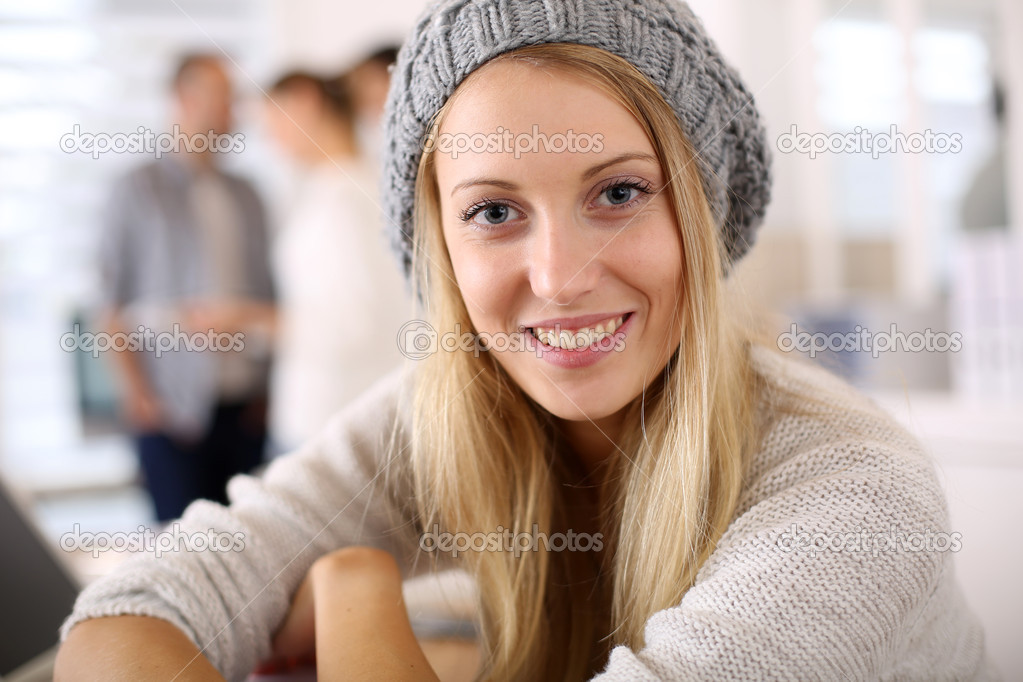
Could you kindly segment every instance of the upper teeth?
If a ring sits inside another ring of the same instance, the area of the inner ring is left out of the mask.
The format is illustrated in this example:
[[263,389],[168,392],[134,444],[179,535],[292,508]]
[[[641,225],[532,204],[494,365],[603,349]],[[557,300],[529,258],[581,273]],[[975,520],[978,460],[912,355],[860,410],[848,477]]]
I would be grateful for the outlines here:
[[535,327],[534,334],[538,340],[549,346],[571,350],[588,347],[601,340],[611,336],[622,326],[624,316],[606,320],[596,326],[572,331],[563,330],[558,327],[553,328]]

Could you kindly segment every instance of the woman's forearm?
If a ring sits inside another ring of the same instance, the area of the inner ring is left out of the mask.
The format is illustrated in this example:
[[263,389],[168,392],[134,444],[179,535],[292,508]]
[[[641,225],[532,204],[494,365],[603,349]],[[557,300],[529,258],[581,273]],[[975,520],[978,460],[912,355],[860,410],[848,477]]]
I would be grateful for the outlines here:
[[402,595],[402,582],[398,566],[389,554],[370,549],[358,548],[333,555],[314,566],[312,575],[315,603],[317,672],[320,680],[371,679],[438,681],[437,677],[428,662],[412,630]]
[[116,682],[143,679],[175,679],[181,681],[214,681],[223,682],[223,678],[184,633],[167,621],[155,618],[136,616],[118,616],[83,621],[72,628],[58,652],[54,676],[55,682],[78,681]]

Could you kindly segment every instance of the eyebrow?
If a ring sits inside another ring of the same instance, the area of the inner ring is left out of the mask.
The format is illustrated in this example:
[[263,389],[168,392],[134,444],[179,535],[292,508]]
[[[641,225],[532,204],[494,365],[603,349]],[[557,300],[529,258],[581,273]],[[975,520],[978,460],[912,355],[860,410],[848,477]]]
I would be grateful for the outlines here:
[[656,157],[646,153],[627,152],[615,157],[603,163],[597,165],[589,169],[582,175],[582,179],[586,180],[606,169],[612,166],[629,161],[636,160],[646,161],[658,163]]
[[[647,153],[627,152],[592,167],[584,172],[580,178],[587,180],[604,170],[610,167],[629,161],[637,160],[657,163],[657,158]],[[483,176],[478,176],[457,184],[452,188],[451,197],[460,190],[477,185],[486,185],[512,191],[519,187],[514,183]]]

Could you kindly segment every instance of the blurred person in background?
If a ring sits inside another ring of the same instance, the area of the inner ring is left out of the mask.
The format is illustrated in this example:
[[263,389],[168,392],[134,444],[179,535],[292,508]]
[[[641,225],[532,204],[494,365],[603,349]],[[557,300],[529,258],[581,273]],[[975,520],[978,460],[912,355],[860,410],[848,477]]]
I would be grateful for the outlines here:
[[268,260],[268,238],[263,204],[248,181],[219,169],[217,151],[236,147],[222,144],[232,128],[232,87],[224,66],[215,55],[197,54],[184,57],[176,68],[173,84],[175,150],[126,174],[112,191],[101,247],[101,264],[106,310],[104,327],[111,333],[162,335],[147,348],[113,353],[124,418],[134,437],[142,472],[160,522],[179,517],[191,500],[202,498],[226,502],[225,487],[230,476],[251,470],[262,461],[266,436],[268,354],[257,333],[272,324],[274,294]]
[[398,45],[389,45],[373,52],[349,70],[345,79],[351,94],[355,115],[355,123],[356,137],[363,155],[376,169],[379,163],[380,146],[382,142],[381,133],[381,124],[390,81],[390,69],[397,57]]
[[984,163],[978,170],[967,192],[964,196],[960,210],[963,227],[968,231],[995,229],[1007,229],[1009,224],[1007,193],[1005,150],[1007,146],[1007,129],[1005,117],[1005,93],[1000,83],[995,81],[992,87],[991,111],[996,127],[996,133],[994,149]]
[[376,189],[378,180],[358,143],[356,96],[347,77],[325,79],[309,73],[294,71],[280,78],[270,89],[265,111],[269,131],[285,155],[299,166],[302,176],[273,248],[274,274],[280,290],[279,324],[271,393],[271,429],[276,447],[290,450],[314,435],[332,415],[402,361],[396,341],[399,328],[409,319],[410,300],[383,233]]

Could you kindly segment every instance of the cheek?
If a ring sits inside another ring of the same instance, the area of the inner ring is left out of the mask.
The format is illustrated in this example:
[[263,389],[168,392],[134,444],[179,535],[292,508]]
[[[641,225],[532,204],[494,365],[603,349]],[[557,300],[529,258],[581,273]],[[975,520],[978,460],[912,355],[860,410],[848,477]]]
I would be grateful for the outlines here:
[[656,262],[651,265],[651,271],[657,273],[657,281],[662,294],[672,299],[681,294],[681,290],[683,278],[683,270],[681,246],[676,237],[674,241],[665,244],[665,248],[659,252]]
[[650,267],[651,279],[648,285],[653,299],[655,323],[663,329],[663,333],[673,347],[680,340],[682,331],[679,326],[680,316],[680,308],[682,304],[683,272],[681,249],[676,240],[674,248],[665,250],[663,255],[671,257],[661,258]]
[[511,308],[511,301],[516,290],[515,284],[516,260],[504,249],[492,249],[469,243],[452,241],[447,230],[444,234],[448,240],[448,251],[456,281],[474,327],[479,331],[502,331],[506,325],[505,320]]
[[665,221],[665,225],[623,241],[620,248],[616,251],[614,260],[618,263],[620,276],[641,292],[651,305],[651,315],[658,319],[666,318],[673,314],[676,298],[680,297],[683,279],[682,248],[678,232],[672,221]]

